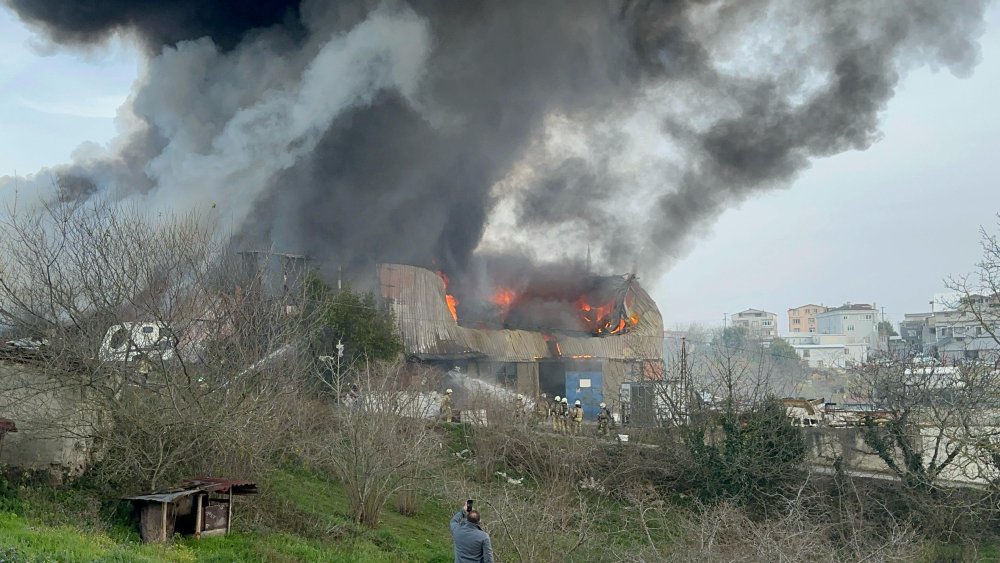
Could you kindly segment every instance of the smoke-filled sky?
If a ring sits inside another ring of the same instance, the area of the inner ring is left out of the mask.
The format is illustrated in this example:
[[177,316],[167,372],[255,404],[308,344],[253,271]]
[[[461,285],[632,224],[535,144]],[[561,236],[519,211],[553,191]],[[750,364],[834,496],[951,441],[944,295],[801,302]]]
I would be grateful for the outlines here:
[[[245,242],[347,263],[394,260],[463,269],[475,252],[530,254],[540,260],[582,256],[590,246],[596,263],[612,271],[636,269],[661,304],[667,326],[690,320],[716,321],[750,305],[778,312],[808,302],[878,301],[893,316],[923,308],[944,275],[966,269],[975,259],[976,228],[1000,208],[1000,195],[992,186],[1000,41],[996,11],[977,1],[837,2],[780,0],[727,3],[674,1],[504,2],[260,2],[235,14],[199,0],[103,3],[104,11],[63,9],[72,2],[7,0],[31,31],[7,9],[0,17],[0,175],[19,171],[19,190],[66,198],[104,197],[138,202],[152,209],[202,209]],[[0,180],[7,198],[13,182]]]

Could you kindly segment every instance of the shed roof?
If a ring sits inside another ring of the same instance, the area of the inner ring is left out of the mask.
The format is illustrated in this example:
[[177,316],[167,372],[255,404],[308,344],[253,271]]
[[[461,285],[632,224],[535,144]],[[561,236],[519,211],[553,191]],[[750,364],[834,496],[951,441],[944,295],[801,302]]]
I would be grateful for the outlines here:
[[127,500],[169,503],[186,496],[202,492],[231,493],[235,495],[257,494],[256,483],[248,481],[235,480],[207,477],[200,477],[185,481],[182,486],[123,498]]

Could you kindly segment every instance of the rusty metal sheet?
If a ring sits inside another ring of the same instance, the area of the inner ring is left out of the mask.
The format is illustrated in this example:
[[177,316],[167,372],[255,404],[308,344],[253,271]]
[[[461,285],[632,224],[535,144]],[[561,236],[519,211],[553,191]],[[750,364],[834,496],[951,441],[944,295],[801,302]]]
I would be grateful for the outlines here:
[[209,504],[203,508],[203,532],[210,532],[216,530],[226,530],[228,521],[228,506],[225,504]]
[[255,483],[250,481],[209,477],[198,477],[185,481],[185,485],[199,488],[201,490],[208,492],[227,493],[231,490],[234,495],[253,494],[257,494],[257,487]]
[[256,483],[249,481],[208,477],[199,477],[185,481],[182,487],[162,490],[123,498],[125,500],[172,503],[183,497],[203,492],[226,494],[231,492],[236,495],[254,494],[258,493]]

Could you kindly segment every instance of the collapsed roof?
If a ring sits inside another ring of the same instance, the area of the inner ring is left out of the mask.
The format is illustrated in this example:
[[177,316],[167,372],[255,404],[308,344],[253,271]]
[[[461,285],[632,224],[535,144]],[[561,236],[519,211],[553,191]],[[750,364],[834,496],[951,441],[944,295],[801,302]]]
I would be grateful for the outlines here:
[[622,318],[628,318],[629,329],[613,334],[609,332],[599,336],[582,331],[566,330],[565,326],[531,329],[487,329],[462,326],[449,307],[444,280],[435,272],[419,267],[396,264],[382,264],[378,268],[381,295],[391,307],[397,319],[406,352],[411,357],[424,360],[472,359],[479,358],[509,362],[530,362],[544,359],[581,358],[624,360],[663,360],[663,320],[655,303],[633,276],[595,278],[595,286],[605,289],[615,280],[612,293],[616,299],[610,307]]

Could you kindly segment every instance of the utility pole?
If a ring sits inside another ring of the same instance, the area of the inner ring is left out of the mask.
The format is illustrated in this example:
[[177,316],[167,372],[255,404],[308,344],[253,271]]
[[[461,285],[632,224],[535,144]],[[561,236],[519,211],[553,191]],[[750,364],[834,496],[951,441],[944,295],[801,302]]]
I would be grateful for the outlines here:
[[726,313],[724,313],[724,329],[728,328],[727,327],[727,320],[728,314]]
[[687,357],[686,342],[686,337],[681,337],[680,368],[680,410],[681,408],[680,418],[685,424],[688,422],[687,418],[688,412],[689,394]]

